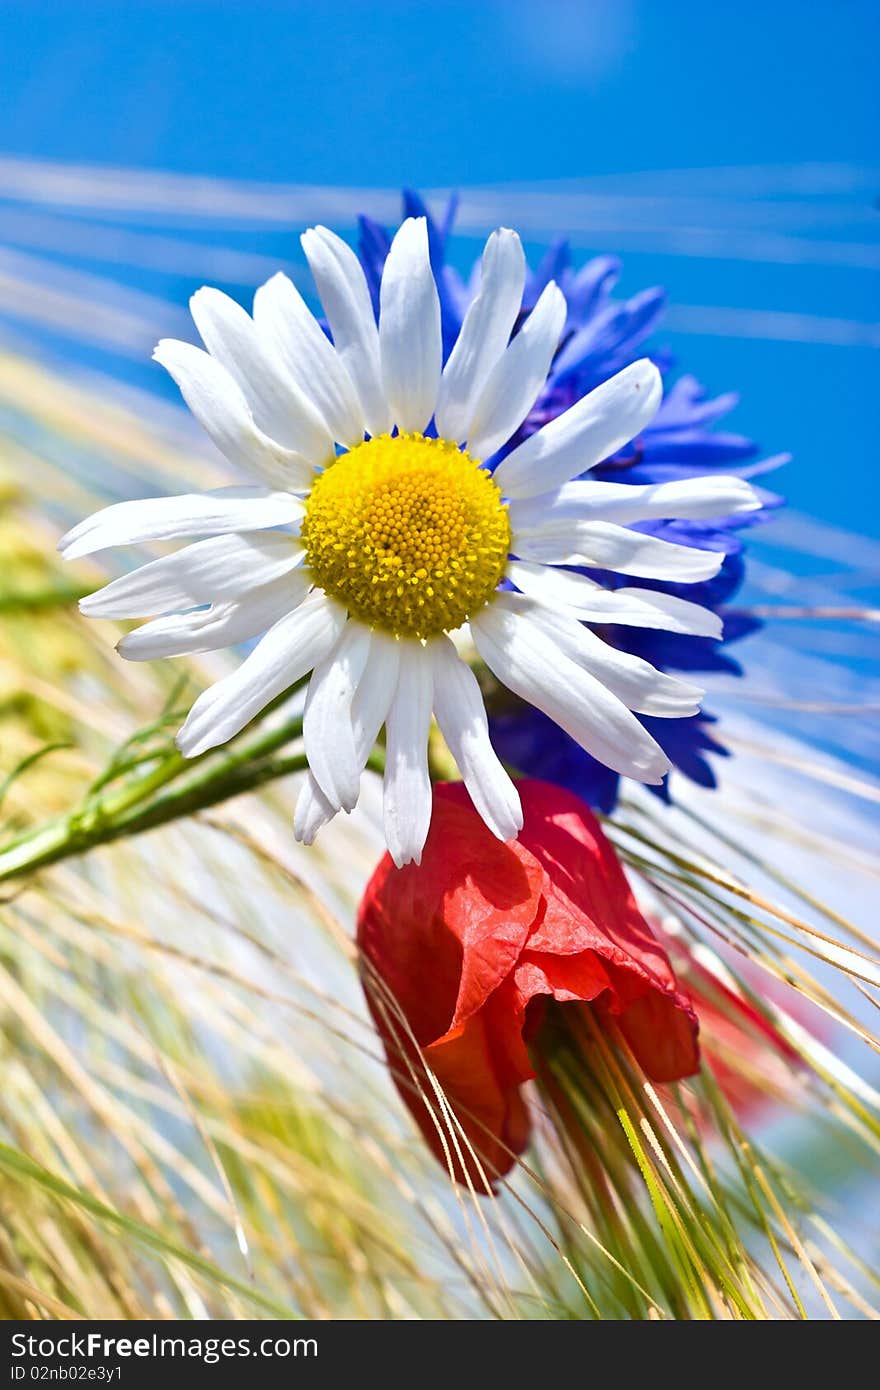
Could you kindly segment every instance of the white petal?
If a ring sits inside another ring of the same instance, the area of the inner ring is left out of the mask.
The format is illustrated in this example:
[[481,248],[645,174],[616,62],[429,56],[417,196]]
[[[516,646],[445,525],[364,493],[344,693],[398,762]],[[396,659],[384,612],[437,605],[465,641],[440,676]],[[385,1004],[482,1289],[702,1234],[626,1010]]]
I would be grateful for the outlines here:
[[261,634],[305,599],[310,586],[310,578],[307,572],[298,570],[246,594],[239,600],[184,614],[174,614],[156,619],[123,637],[116,647],[120,655],[129,660],[142,661],[166,658],[214,650],[235,645]]
[[208,353],[192,345],[170,339],[162,339],[154,351],[153,358],[166,368],[177,384],[188,407],[220,451],[233,463],[246,469],[275,488],[306,491],[314,480],[314,470],[310,462],[299,452],[284,447],[267,436],[254,422],[249,405],[236,382],[226,369]]
[[428,644],[433,666],[434,710],[440,729],[458,766],[474,806],[493,834],[503,841],[514,839],[522,827],[523,819],[519,795],[491,745],[484,703],[475,674],[459,657],[451,641],[444,636]]
[[235,301],[218,290],[206,286],[191,297],[190,306],[194,321],[208,350],[237,381],[251,407],[255,422],[271,437],[300,453],[314,464],[322,464],[333,456],[332,440],[329,428],[320,413],[266,349],[249,314]]
[[98,511],[70,530],[58,543],[59,550],[68,561],[114,546],[240,531],[258,530],[289,524],[303,516],[303,503],[289,493],[273,491],[260,487],[228,487],[207,492],[120,502]]
[[528,497],[550,491],[603,461],[640,433],[655,415],[662,396],[662,381],[656,366],[646,358],[624,369],[592,391],[517,447],[500,464],[494,476],[503,493],[512,498]]
[[398,682],[401,653],[406,645],[374,629],[370,635],[370,647],[365,668],[358,684],[352,706],[352,717],[357,755],[360,767],[364,767],[386,718]]
[[[384,722],[397,685],[400,643],[374,630],[370,635],[369,654],[351,706],[351,718],[358,769],[362,771]],[[312,844],[318,831],[336,815],[339,807],[326,797],[311,773],[299,793],[294,821],[294,832],[296,839],[306,844]]]
[[491,371],[505,350],[521,307],[525,277],[525,259],[519,236],[509,229],[500,228],[489,237],[483,253],[479,291],[468,307],[459,335],[444,369],[437,402],[436,419],[438,434],[443,438],[460,442],[467,439],[476,403]]
[[563,654],[556,642],[537,627],[495,602],[487,606],[469,625],[480,657],[506,687],[545,713],[589,753],[614,771],[648,783],[659,783],[670,767],[667,757],[633,714],[600,683]]
[[433,695],[430,656],[418,642],[408,640],[400,643],[399,673],[397,686],[386,720],[386,763],[384,783],[384,823],[386,843],[396,866],[401,867],[411,861],[420,862],[431,819],[432,799],[427,754]]
[[686,583],[704,581],[718,573],[724,561],[723,553],[673,543],[605,522],[564,523],[552,521],[514,532],[511,550],[520,557],[546,564],[595,567],[640,577]]
[[566,302],[559,288],[552,281],[546,287],[522,328],[493,367],[475,405],[467,442],[469,452],[478,459],[487,460],[515,433],[531,409],[547,377],[566,318]]
[[307,306],[294,284],[281,272],[256,291],[254,302],[254,318],[258,331],[272,347],[303,394],[314,403],[327,423],[335,439],[349,448],[363,441],[365,425],[363,410],[350,377],[337,352]]
[[322,827],[334,818],[338,809],[327,798],[321,790],[313,774],[309,772],[298,792],[294,817],[294,836],[297,841],[306,845],[311,845]]
[[349,812],[357,802],[362,765],[358,763],[352,721],[352,704],[355,691],[364,671],[370,647],[370,630],[356,622],[349,622],[333,650],[315,669],[310,680],[303,721],[305,747],[310,769],[324,794],[336,806]]
[[378,330],[363,269],[354,251],[334,233],[320,226],[305,232],[301,241],[330,326],[335,347],[357,391],[367,428],[372,436],[386,432],[391,428],[391,418],[382,383]]
[[440,303],[430,263],[426,218],[409,218],[403,222],[394,237],[385,265],[381,281],[379,333],[383,382],[393,421],[401,432],[423,431],[434,413],[442,367]]
[[546,604],[568,612],[582,621],[641,627],[721,639],[723,624],[719,615],[700,605],[663,593],[636,587],[608,590],[583,574],[531,562],[515,561],[508,564],[508,576],[521,591]]
[[574,619],[521,595],[506,593],[498,596],[496,602],[527,622],[534,622],[555,641],[565,656],[597,679],[632,711],[651,716],[673,718],[689,717],[697,713],[704,693],[703,689],[661,672],[643,659],[615,649]]
[[288,535],[254,533],[249,535],[228,535],[197,542],[112,581],[105,587],[80,601],[80,609],[86,616],[108,618],[134,618],[236,599],[249,590],[271,582],[303,562],[303,552],[298,542]]
[[700,478],[676,480],[658,484],[634,485],[586,480],[566,483],[553,492],[523,500],[514,500],[510,505],[511,524],[514,530],[546,521],[605,521],[624,524],[652,519],[711,519],[760,508],[761,502],[754,490],[746,480],[731,476],[709,476]]
[[346,622],[345,611],[318,591],[270,629],[239,668],[209,688],[198,698],[177,737],[177,746],[186,757],[193,757],[232,738],[275,698],[283,693],[324,658],[340,634]]

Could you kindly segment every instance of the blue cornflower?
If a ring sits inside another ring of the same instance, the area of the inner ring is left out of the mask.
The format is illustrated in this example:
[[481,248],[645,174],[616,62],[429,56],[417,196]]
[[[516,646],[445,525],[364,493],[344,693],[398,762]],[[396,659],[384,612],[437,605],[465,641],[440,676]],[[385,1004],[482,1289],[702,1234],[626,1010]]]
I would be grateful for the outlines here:
[[[643,344],[661,320],[665,305],[665,291],[651,287],[622,302],[611,297],[622,267],[616,256],[598,256],[576,269],[566,240],[556,239],[525,283],[522,323],[545,287],[552,279],[561,287],[569,309],[565,329],[543,391],[516,436],[488,463],[493,466],[531,434],[646,352]],[[703,583],[679,585],[660,580],[624,578],[605,571],[583,570],[609,588],[623,585],[675,595],[713,610],[724,622],[721,640],[654,629],[608,624],[595,628],[605,640],[665,671],[742,673],[729,647],[761,626],[757,618],[730,606],[745,576],[741,530],[768,519],[783,500],[762,490],[760,509],[707,521],[663,520],[637,523],[633,528],[668,540],[725,554],[720,573]],[[711,398],[692,375],[682,375],[665,384],[664,399],[655,417],[639,437],[590,473],[591,480],[645,485],[702,476],[715,469],[753,479],[788,461],[785,454],[756,463],[757,445],[748,437],[715,427],[738,402],[735,392]],[[487,700],[493,741],[501,757],[521,772],[566,786],[603,812],[614,808],[620,776],[589,755],[547,716],[506,692],[488,691]],[[451,199],[441,221],[436,221],[417,192],[405,191],[402,216],[427,218],[431,261],[440,300],[444,359],[452,348],[475,290],[445,260],[457,202]],[[686,777],[708,788],[717,782],[708,754],[728,755],[712,733],[715,716],[702,712],[684,719],[639,718],[673,763]],[[360,218],[359,252],[377,312],[380,279],[392,237],[384,227],[366,216]],[[651,349],[647,353],[667,379],[675,363],[667,351]],[[668,779],[651,790],[668,800]]]

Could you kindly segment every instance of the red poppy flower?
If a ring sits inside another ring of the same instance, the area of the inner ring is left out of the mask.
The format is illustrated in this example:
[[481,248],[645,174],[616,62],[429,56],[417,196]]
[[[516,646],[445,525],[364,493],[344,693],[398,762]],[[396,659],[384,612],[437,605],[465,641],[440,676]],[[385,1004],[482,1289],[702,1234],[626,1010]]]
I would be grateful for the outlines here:
[[[600,1018],[613,1017],[646,1074],[654,1081],[673,1081],[698,1069],[697,1019],[687,996],[679,991],[667,955],[640,914],[617,857],[589,809],[569,792],[539,781],[519,782],[525,820],[519,840],[502,844],[485,827],[460,783],[435,786],[433,817],[421,864],[396,869],[387,854],[379,864],[361,902],[357,928],[368,1000],[399,1090],[435,1154],[461,1181],[465,1175],[482,1187],[481,1171],[461,1139],[458,1152],[441,1115],[418,1049],[440,1084],[460,1124],[490,1178],[504,1175],[529,1142],[530,1121],[520,1087],[535,1074],[526,1048],[539,1026],[543,1000],[589,1003]],[[406,1025],[387,1000],[394,998]]]

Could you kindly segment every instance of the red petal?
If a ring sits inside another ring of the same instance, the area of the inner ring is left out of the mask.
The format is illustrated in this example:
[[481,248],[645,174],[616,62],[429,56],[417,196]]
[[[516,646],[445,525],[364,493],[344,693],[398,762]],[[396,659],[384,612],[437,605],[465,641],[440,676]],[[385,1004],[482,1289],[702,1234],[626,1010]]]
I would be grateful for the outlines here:
[[538,910],[543,874],[530,855],[515,843],[507,846],[495,838],[475,812],[461,783],[435,787],[434,813],[421,864],[396,870],[389,856],[384,857],[366,890],[359,913],[358,934],[363,953],[376,967],[398,1001],[422,1046],[435,1041],[476,1011],[513,968]]
[[[531,1122],[519,1088],[532,1074],[524,1048],[520,1046],[526,1069],[524,1074],[514,1065],[515,1059],[504,1049],[505,1026],[511,1015],[494,1017],[491,1005],[473,1015],[454,1033],[426,1050],[426,1058],[441,1085],[470,1144],[479,1156],[490,1179],[505,1175],[528,1143]],[[465,1167],[474,1184],[480,1184],[479,1169],[459,1134],[460,1153],[454,1156],[456,1168]],[[435,1153],[446,1162],[435,1128]],[[519,1032],[510,1041],[519,1041]]]
[[[700,1060],[697,1017],[685,995],[678,993],[666,995],[651,989],[639,999],[624,1008],[617,1018],[618,1026],[645,1074],[654,1082],[672,1082],[699,1071]],[[612,1004],[599,1001],[597,1014],[616,1012]]]
[[435,1157],[460,1182],[469,1180],[480,1192],[508,1172],[529,1141],[530,1121],[519,1087],[532,1073],[518,1034],[514,1040],[522,1055],[516,1058],[505,1050],[504,1035],[508,1018],[492,1018],[491,1004],[437,1042],[424,1049],[424,1057],[454,1116],[452,1120],[440,1099],[421,1057],[394,1018],[375,1004],[368,987],[368,1001],[383,1042],[394,1082]]
[[515,973],[515,981],[522,1011],[530,1000],[538,995],[549,995],[561,1002],[587,1002],[595,999],[604,991],[612,987],[611,977],[596,953],[589,951],[573,956],[561,957],[525,950]]
[[551,883],[543,922],[527,942],[530,949],[562,955],[593,949],[626,968],[635,968],[646,980],[663,988],[674,987],[674,977],[666,954],[640,913],[618,857],[593,814],[578,798],[560,788],[533,780],[519,784],[525,819],[520,841],[544,868]]

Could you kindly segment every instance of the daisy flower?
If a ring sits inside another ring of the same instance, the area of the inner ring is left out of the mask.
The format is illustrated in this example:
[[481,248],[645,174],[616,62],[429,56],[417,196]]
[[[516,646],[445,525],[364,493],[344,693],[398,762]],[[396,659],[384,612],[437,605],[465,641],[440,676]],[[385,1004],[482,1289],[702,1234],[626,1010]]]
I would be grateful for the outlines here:
[[[533,271],[527,271],[522,314],[527,317],[549,279],[554,279],[567,299],[568,315],[558,350],[535,403],[519,430],[496,456],[496,461],[588,392],[643,355],[650,355],[664,377],[664,396],[657,413],[639,435],[591,471],[592,480],[644,484],[697,476],[716,470],[755,479],[788,462],[786,453],[759,461],[758,445],[747,437],[716,426],[739,402],[733,391],[712,399],[693,376],[684,373],[669,382],[675,362],[668,349],[647,342],[663,318],[666,296],[661,287],[647,288],[621,300],[613,294],[623,266],[615,256],[599,255],[576,267],[567,240],[556,238]],[[731,606],[745,576],[743,531],[772,519],[783,498],[760,488],[761,508],[708,519],[656,518],[636,524],[641,531],[724,554],[721,568],[710,580],[681,588],[669,579],[617,577],[611,571],[590,572],[606,589],[626,584],[682,596],[718,613],[723,628],[720,638],[618,622],[597,627],[598,635],[661,669],[700,679],[702,673],[743,674],[731,647],[763,625],[754,615]],[[491,740],[502,759],[526,775],[560,783],[603,812],[613,811],[619,787],[619,775],[575,743],[557,724],[524,702],[484,682]],[[464,281],[447,258],[457,201],[451,198],[441,218],[434,218],[418,192],[404,191],[403,216],[426,216],[432,265],[440,296],[443,349],[448,356],[479,283],[478,265]],[[716,733],[717,719],[705,710],[689,719],[639,718],[661,745],[677,772],[707,788],[717,785],[711,758],[729,755]],[[359,219],[359,252],[377,314],[382,270],[392,239],[387,229],[364,214]],[[664,801],[670,800],[669,777],[650,789]]]
[[444,367],[439,299],[424,218],[407,218],[393,239],[382,273],[377,324],[364,271],[351,248],[326,228],[308,230],[302,241],[333,338],[328,338],[288,278],[277,274],[255,295],[253,317],[218,290],[202,289],[192,298],[192,314],[207,350],[167,339],[155,349],[197,419],[227,458],[258,480],[252,486],[112,505],[74,528],[60,544],[69,559],[114,545],[191,537],[194,543],[113,581],[81,603],[88,616],[153,619],[121,641],[120,654],[136,661],[221,648],[264,634],[242,664],[199,696],[176,740],[185,756],[196,756],[227,741],[294,684],[309,674],[302,733],[310,770],[296,807],[295,834],[307,844],[336,812],[356,805],[362,769],[385,725],[384,824],[388,849],[398,866],[420,858],[432,817],[427,734],[435,717],[477,810],[499,840],[515,839],[523,820],[517,792],[492,747],[478,681],[449,636],[466,629],[481,659],[503,685],[551,718],[589,753],[617,772],[651,784],[664,778],[669,759],[635,714],[678,720],[695,715],[703,691],[607,644],[582,624],[626,621],[718,637],[718,616],[682,598],[626,585],[610,590],[575,570],[587,566],[621,575],[697,584],[717,573],[722,556],[630,528],[651,519],[712,517],[757,508],[758,498],[744,479],[715,475],[637,486],[581,478],[644,429],[661,404],[661,375],[648,359],[630,364],[507,452],[493,472],[486,465],[519,431],[543,388],[568,317],[563,291],[551,280],[521,323],[526,267],[519,236],[501,228],[485,243],[479,284]]

